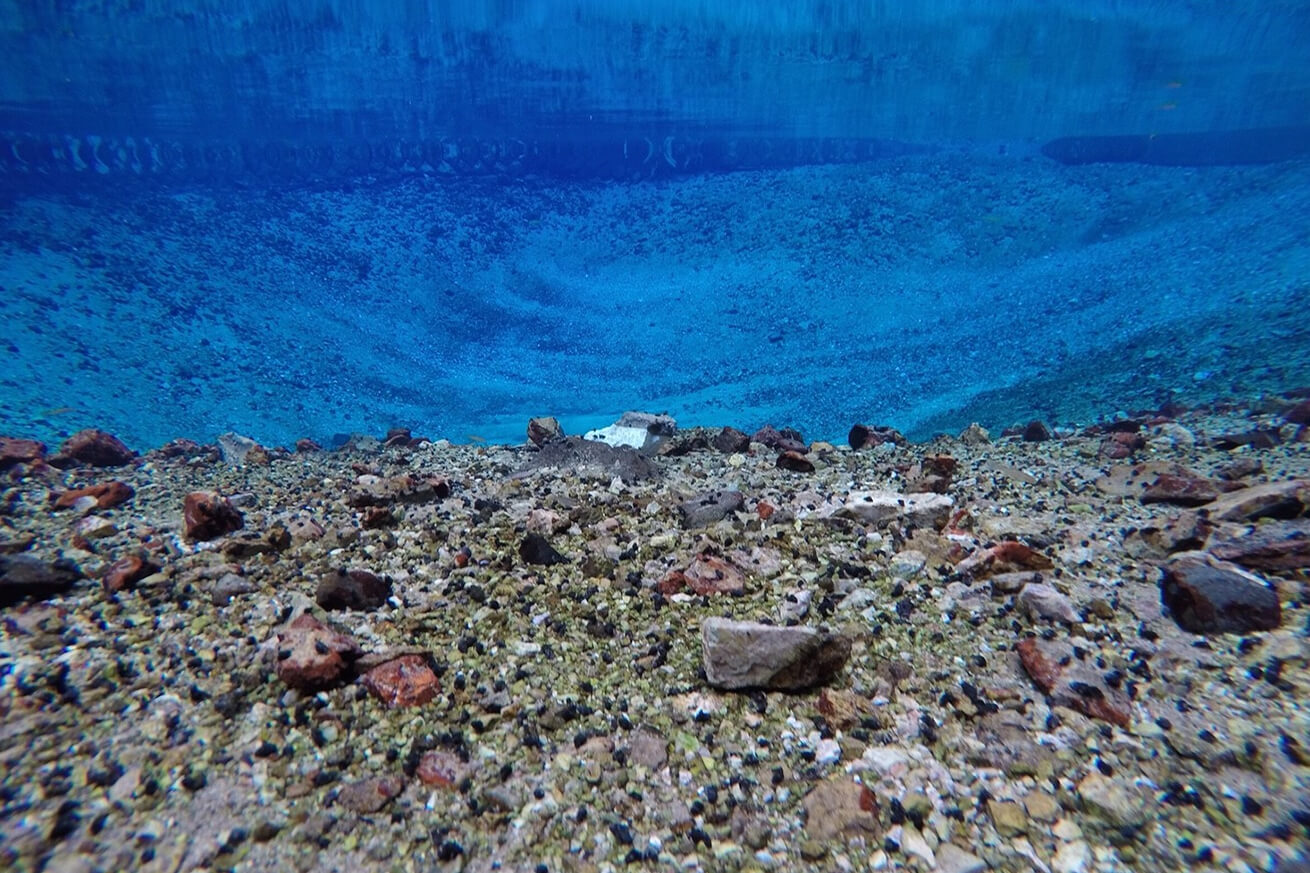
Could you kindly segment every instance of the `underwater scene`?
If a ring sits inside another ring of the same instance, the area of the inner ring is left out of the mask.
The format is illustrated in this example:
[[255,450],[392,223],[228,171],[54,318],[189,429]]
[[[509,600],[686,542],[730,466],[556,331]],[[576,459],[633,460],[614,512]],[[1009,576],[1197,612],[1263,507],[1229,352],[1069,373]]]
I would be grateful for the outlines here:
[[686,0],[406,0],[0,0],[0,871],[893,871],[1091,873],[1150,870],[1310,873],[1310,5],[1292,2],[821,0],[736,4]]

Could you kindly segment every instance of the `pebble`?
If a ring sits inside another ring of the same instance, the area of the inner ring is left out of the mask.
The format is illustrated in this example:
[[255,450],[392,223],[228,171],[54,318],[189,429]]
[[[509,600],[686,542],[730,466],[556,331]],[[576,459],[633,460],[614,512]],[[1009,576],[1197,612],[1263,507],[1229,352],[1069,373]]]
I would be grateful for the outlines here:
[[847,774],[837,774],[820,782],[805,798],[803,804],[806,815],[806,830],[812,840],[821,844],[858,835],[875,836],[879,832],[878,806],[872,791],[867,787],[854,781]]
[[367,671],[361,678],[360,682],[366,689],[390,708],[421,706],[434,700],[441,688],[438,677],[421,655],[406,655],[385,662]]
[[985,861],[951,842],[942,842],[936,850],[936,870],[940,873],[982,873],[989,868]]
[[1058,848],[1051,862],[1052,870],[1056,873],[1085,873],[1091,866],[1093,860],[1090,846],[1083,839],[1062,843]]
[[290,687],[308,691],[316,691],[333,685],[345,674],[350,664],[361,653],[361,649],[351,637],[333,630],[308,613],[302,613],[277,633],[278,644],[276,672],[279,678]]

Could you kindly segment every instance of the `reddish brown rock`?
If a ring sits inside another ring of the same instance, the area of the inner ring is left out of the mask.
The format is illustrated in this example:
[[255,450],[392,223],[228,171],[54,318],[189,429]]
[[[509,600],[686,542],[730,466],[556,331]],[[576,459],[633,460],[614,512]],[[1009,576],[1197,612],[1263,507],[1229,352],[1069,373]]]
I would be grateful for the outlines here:
[[418,655],[406,655],[376,666],[363,675],[361,682],[366,689],[390,708],[417,706],[425,704],[434,699],[441,690],[438,678],[425,659]]
[[956,565],[956,573],[975,579],[983,579],[993,575],[1024,570],[1045,570],[1053,568],[1053,562],[1045,555],[1020,542],[1007,540],[988,548],[977,551]]
[[907,445],[908,441],[901,433],[892,427],[884,426],[868,426],[861,424],[855,424],[848,434],[848,443],[855,450],[875,447],[884,443],[889,443],[899,446]]
[[195,457],[206,456],[210,460],[216,461],[221,456],[218,447],[213,445],[203,446],[189,439],[175,439],[150,452],[149,456],[171,459],[183,457]]
[[1140,498],[1142,503],[1167,503],[1184,506],[1199,506],[1212,501],[1218,497],[1220,492],[1216,485],[1209,480],[1199,477],[1161,473],[1144,490]]
[[1049,643],[1026,637],[1016,647],[1023,668],[1043,692],[1051,696],[1053,703],[1079,711],[1085,715],[1126,728],[1131,720],[1131,704],[1123,693],[1107,685],[1100,673],[1073,657],[1073,646],[1066,643]]
[[355,487],[347,497],[347,503],[354,508],[364,508],[372,506],[386,506],[394,503],[413,504],[429,502],[446,498],[451,493],[448,480],[438,476],[424,476],[402,475],[386,478],[376,476],[371,468],[362,468],[368,472],[362,472]]
[[564,434],[558,420],[553,417],[537,417],[529,420],[527,428],[528,439],[536,446],[541,446],[549,442],[563,438]]
[[332,686],[342,679],[361,651],[357,643],[348,635],[335,631],[308,613],[303,613],[278,632],[277,675],[288,686],[306,691],[318,691]]
[[804,798],[803,805],[806,815],[805,829],[813,839],[823,842],[842,841],[857,836],[863,836],[868,839],[876,839],[880,832],[879,809],[874,794],[868,787],[853,781],[849,775],[842,773],[832,776],[820,783]]
[[808,452],[808,447],[799,432],[790,428],[779,430],[771,426],[766,426],[756,431],[752,436],[751,440],[782,452],[797,452],[803,454]]
[[714,449],[724,454],[743,453],[749,451],[750,437],[743,432],[731,427],[725,427],[712,439],[712,445]]
[[343,807],[359,814],[373,814],[379,812],[404,790],[404,779],[397,776],[375,776],[344,785],[337,796],[337,802]]
[[728,560],[708,552],[701,552],[682,573],[687,585],[698,594],[704,595],[717,594],[738,594],[745,590],[745,576],[742,570]]
[[160,567],[150,562],[138,555],[130,555],[114,561],[107,569],[102,579],[103,588],[106,592],[116,593],[134,586],[141,580],[159,571]]
[[393,428],[388,430],[384,442],[385,447],[416,448],[428,442],[427,438],[420,437],[414,438],[409,428]]
[[187,494],[184,501],[184,537],[193,541],[211,540],[242,528],[244,523],[243,515],[225,498],[214,492],[203,492],[199,491]]
[[472,769],[457,753],[444,750],[432,750],[422,754],[415,774],[423,784],[435,787],[450,788],[456,787],[468,776]]
[[19,464],[28,464],[45,460],[46,447],[43,443],[34,440],[0,437],[0,470],[4,470]]
[[74,434],[62,445],[58,454],[50,459],[51,465],[62,468],[69,467],[79,463],[99,467],[122,466],[132,462],[136,454],[117,438],[106,432],[98,429],[85,429]]
[[97,508],[106,509],[119,505],[131,499],[135,493],[133,489],[125,483],[116,480],[108,482],[79,488],[63,492],[55,499],[54,504],[55,508],[70,508],[82,497],[91,497],[95,499]]
[[296,441],[294,447],[297,453],[310,453],[323,451],[321,445],[309,438],[301,438]]
[[1111,433],[1103,440],[1100,451],[1106,457],[1113,459],[1123,459],[1144,448],[1146,444],[1145,436],[1136,432],[1116,431]]
[[316,593],[316,601],[322,608],[330,610],[345,610],[350,609],[365,610],[376,609],[385,604],[392,591],[391,579],[380,577],[366,570],[358,569],[348,570],[338,569],[321,578]]
[[1277,629],[1281,623],[1281,607],[1276,592],[1261,579],[1232,564],[1195,557],[1184,557],[1164,566],[1161,581],[1161,599],[1181,628],[1195,634],[1238,633]]
[[816,470],[814,464],[798,451],[788,450],[778,456],[775,467],[801,473],[812,473]]
[[1037,442],[1050,440],[1052,435],[1048,427],[1041,420],[1033,420],[1022,429],[1021,436],[1022,440],[1026,442]]
[[389,507],[369,507],[364,510],[360,523],[362,527],[369,530],[378,529],[389,526],[397,520]]

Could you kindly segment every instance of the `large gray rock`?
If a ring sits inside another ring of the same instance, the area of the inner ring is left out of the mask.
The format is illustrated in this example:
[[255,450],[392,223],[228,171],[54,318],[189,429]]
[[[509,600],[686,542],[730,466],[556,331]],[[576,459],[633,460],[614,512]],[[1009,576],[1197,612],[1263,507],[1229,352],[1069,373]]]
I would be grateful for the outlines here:
[[744,495],[738,490],[716,490],[703,493],[680,504],[678,508],[682,518],[683,526],[687,528],[703,527],[721,520],[730,514],[744,508]]
[[83,575],[79,567],[71,560],[64,558],[47,561],[32,555],[0,555],[0,607],[12,605],[28,597],[43,599],[62,593],[72,588]]
[[949,496],[930,492],[904,493],[885,491],[851,492],[844,500],[837,500],[820,506],[813,515],[818,518],[836,518],[851,519],[875,527],[883,527],[894,523],[907,524],[917,527],[943,527],[948,519],[953,503]]
[[808,627],[782,627],[722,618],[708,618],[702,623],[701,630],[704,669],[710,685],[727,690],[758,688],[788,691],[800,690],[825,683],[841,670],[851,653],[850,639]]
[[656,477],[657,472],[651,462],[632,448],[612,446],[574,436],[548,442],[538,451],[529,456],[517,476],[544,470],[570,471],[580,478],[607,482],[616,477],[628,484]]

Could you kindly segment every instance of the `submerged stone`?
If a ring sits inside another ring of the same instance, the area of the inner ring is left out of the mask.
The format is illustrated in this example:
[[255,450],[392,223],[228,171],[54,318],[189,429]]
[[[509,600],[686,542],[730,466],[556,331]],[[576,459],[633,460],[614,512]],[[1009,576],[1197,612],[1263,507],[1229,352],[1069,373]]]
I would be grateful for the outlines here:
[[0,555],[0,607],[12,605],[28,597],[43,599],[68,591],[83,575],[82,571],[73,561],[63,558],[52,561],[43,560],[33,555]]
[[782,627],[715,617],[706,619],[701,626],[703,662],[707,679],[712,686],[728,690],[759,688],[771,690],[798,691],[828,682],[843,668],[851,652],[851,641],[845,637],[808,627]]
[[1281,623],[1281,607],[1276,593],[1260,578],[1242,570],[1235,565],[1189,557],[1177,560],[1166,566],[1161,579],[1162,600],[1180,627],[1195,634],[1238,633],[1277,629]]

